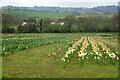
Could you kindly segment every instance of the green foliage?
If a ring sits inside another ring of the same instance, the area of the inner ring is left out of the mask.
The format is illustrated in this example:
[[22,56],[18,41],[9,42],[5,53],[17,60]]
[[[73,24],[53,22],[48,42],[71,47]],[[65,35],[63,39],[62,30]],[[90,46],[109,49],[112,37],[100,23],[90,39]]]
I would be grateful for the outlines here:
[[65,23],[68,25],[70,25],[76,22],[76,17],[71,15],[67,16],[64,18]]
[[2,27],[2,33],[15,33],[16,32],[14,28],[4,27]]
[[[100,15],[94,16],[89,16],[76,18],[78,17],[71,15],[65,16],[62,20],[61,18],[59,19],[55,19],[48,17],[50,18],[45,18],[41,19],[42,21],[42,27],[40,24],[40,20],[32,17],[27,18],[27,21],[28,24],[25,25],[20,27],[21,26],[18,26],[19,25],[21,25],[23,21],[23,19],[26,19],[26,18],[22,18],[20,17],[24,17],[19,15],[18,16],[15,14],[3,14],[3,18],[2,23],[3,21],[3,27],[9,27],[13,25],[17,25],[18,31],[15,32],[25,32],[29,33],[38,32],[47,32],[51,33],[49,32],[56,33],[68,33],[85,32],[118,32],[118,15],[116,15],[116,14],[111,17],[105,17]],[[61,22],[64,22],[64,25],[57,24]],[[53,22],[55,22],[55,24],[50,24]],[[37,25],[36,25],[32,23],[37,23]],[[40,28],[39,30],[37,29]],[[11,20],[12,19],[14,20]]]
[[11,25],[12,17],[12,15],[6,14],[2,14],[2,26],[4,27],[8,27],[8,25]]
[[18,33],[21,33],[22,31],[20,24],[17,29]]
[[13,14],[15,15],[11,14],[2,13],[2,33],[13,33],[18,31],[14,31],[16,30],[12,27],[10,26],[22,24],[23,19],[24,19],[22,15],[18,14]]

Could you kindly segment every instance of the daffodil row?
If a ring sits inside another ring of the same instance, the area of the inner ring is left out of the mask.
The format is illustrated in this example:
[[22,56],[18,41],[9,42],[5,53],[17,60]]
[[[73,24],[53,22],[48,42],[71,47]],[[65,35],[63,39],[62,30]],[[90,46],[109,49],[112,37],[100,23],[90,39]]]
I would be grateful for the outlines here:
[[116,54],[118,53],[117,51],[115,55],[115,53],[110,50],[110,48],[109,48],[103,43],[97,40],[96,43],[97,43],[101,46],[103,51],[104,51],[104,54],[105,52],[107,56],[105,56],[105,58],[109,58],[107,57],[108,55],[111,59],[115,59],[119,60],[119,58]]
[[[2,40],[21,40],[32,39],[45,38],[47,38],[47,36],[41,37],[42,36],[35,36],[37,37],[34,36],[32,37],[14,37],[10,38],[12,37],[8,38],[2,38]],[[54,36],[48,36],[50,38],[54,38]]]

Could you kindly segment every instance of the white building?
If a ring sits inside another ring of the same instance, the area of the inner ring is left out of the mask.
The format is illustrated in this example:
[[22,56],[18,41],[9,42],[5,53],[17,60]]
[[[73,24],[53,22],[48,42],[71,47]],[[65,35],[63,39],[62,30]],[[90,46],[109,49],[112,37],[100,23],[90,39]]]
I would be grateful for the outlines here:
[[23,26],[29,23],[26,22],[23,22],[22,25]]

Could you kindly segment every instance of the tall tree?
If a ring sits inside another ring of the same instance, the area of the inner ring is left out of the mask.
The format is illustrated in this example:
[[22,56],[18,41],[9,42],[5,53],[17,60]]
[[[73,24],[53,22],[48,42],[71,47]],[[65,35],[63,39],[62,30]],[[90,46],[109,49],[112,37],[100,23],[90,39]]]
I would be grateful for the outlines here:
[[40,25],[40,32],[42,32],[43,24],[43,20],[41,19],[39,23]]

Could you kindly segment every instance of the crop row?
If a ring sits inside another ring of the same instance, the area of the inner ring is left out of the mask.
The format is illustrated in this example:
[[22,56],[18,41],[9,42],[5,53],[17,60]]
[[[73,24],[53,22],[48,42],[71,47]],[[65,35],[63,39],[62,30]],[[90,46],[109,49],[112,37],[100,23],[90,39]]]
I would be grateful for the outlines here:
[[2,37],[2,53],[1,51],[0,55],[6,55],[17,52],[18,51],[24,50],[36,47],[39,47],[45,45],[59,43],[68,43],[73,40],[74,37],[75,40],[77,36],[78,38],[78,35],[73,37],[71,39],[71,36],[74,34],[68,34],[67,36],[64,34],[58,34],[60,35],[56,34],[4,34]]
[[64,56],[63,58],[62,56],[62,60],[65,62],[71,62],[73,56],[78,55],[77,59],[79,60],[77,61],[83,62],[85,60],[94,60],[98,62],[99,63],[105,63],[109,62],[114,64],[115,63],[119,60],[119,54],[118,50],[110,46],[109,46],[106,44],[98,40],[94,39],[94,37],[90,36],[92,37],[87,36],[83,36],[81,39],[76,42],[70,47],[69,47]]

